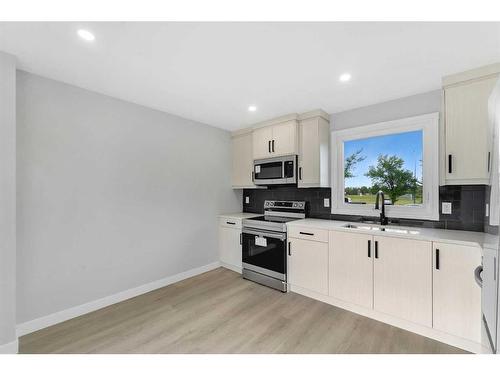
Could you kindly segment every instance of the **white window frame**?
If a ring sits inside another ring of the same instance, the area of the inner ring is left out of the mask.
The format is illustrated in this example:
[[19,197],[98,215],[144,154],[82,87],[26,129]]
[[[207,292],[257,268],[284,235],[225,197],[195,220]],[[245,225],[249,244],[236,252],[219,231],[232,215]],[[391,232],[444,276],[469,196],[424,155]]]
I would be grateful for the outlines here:
[[386,215],[390,218],[403,218],[433,220],[439,220],[439,113],[428,114],[379,123],[341,130],[333,130],[332,135],[332,205],[331,214],[371,216],[379,216],[380,210],[374,210],[374,205],[353,205],[344,203],[344,142],[353,140],[414,131],[423,130],[423,203],[421,207],[394,206],[390,205],[386,206]]

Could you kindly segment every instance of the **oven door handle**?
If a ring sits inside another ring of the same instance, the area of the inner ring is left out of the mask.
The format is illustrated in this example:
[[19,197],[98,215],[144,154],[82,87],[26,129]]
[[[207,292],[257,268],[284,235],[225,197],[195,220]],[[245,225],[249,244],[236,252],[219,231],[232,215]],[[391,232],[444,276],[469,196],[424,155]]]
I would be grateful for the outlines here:
[[272,238],[279,239],[282,241],[286,241],[286,234],[284,233],[273,233],[265,231],[261,231],[248,229],[243,229],[241,233],[255,235],[259,236]]

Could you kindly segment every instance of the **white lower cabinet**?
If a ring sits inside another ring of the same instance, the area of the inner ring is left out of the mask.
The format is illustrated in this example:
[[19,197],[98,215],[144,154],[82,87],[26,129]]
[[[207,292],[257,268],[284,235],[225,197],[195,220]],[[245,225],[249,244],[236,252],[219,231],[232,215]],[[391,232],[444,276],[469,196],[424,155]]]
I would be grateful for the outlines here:
[[355,233],[330,231],[329,241],[330,296],[393,316],[405,320],[430,327],[432,326],[432,242]]
[[221,218],[219,225],[219,258],[222,265],[227,267],[236,271],[241,271],[242,265],[241,230],[241,220],[226,218]]
[[289,271],[289,284],[328,296],[328,242],[323,242],[294,238],[289,238],[289,245],[288,261]]
[[432,327],[432,242],[379,236],[374,236],[374,309],[381,312],[419,324]]
[[329,267],[330,271],[329,286],[329,294],[333,297],[368,308],[373,308],[373,239],[371,235],[330,231],[329,238]]
[[[289,268],[288,275],[292,290],[357,312],[361,311],[366,315],[408,329],[408,322],[419,334],[442,337],[443,341],[476,352],[481,342],[481,291],[474,278],[474,272],[481,263],[481,249],[477,247],[364,233],[329,230],[327,239],[323,229],[300,226],[289,227]],[[308,290],[317,294],[307,294]]]
[[481,263],[481,252],[479,248],[445,243],[433,242],[433,325],[435,329],[476,342],[481,342],[481,290],[474,278],[474,271]]

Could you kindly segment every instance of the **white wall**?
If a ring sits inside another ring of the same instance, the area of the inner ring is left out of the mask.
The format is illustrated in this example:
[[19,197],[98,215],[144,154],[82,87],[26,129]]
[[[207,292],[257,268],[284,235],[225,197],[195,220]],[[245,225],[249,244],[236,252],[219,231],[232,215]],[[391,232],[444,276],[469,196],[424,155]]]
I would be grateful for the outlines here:
[[441,112],[442,90],[436,90],[428,92],[381,103],[332,114],[330,118],[331,128],[338,130],[393,120],[435,112]]
[[17,322],[21,323],[197,267],[217,261],[217,213],[241,211],[241,192],[231,190],[230,134],[225,131],[23,72],[18,72],[17,88],[18,174],[18,307]]
[[17,344],[11,345],[16,339],[15,327],[16,285],[16,174],[16,125],[15,112],[16,105],[15,101],[16,97],[15,91],[16,87],[16,62],[13,56],[0,52],[0,352],[17,351]]

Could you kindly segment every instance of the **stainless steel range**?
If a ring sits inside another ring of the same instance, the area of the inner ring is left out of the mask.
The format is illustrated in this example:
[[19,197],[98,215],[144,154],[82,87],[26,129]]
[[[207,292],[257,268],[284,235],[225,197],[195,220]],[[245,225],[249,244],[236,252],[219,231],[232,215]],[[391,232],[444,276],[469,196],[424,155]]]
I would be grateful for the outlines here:
[[283,292],[287,292],[287,271],[286,267],[287,259],[287,234],[286,223],[293,220],[303,219],[306,215],[306,203],[302,201],[265,201],[264,206],[264,216],[257,217],[243,220],[242,241],[243,278],[277,289]]

